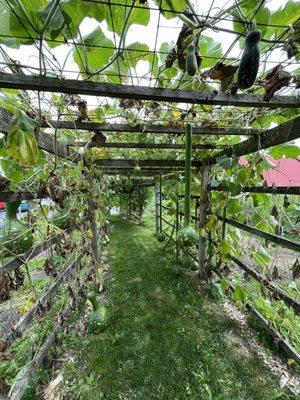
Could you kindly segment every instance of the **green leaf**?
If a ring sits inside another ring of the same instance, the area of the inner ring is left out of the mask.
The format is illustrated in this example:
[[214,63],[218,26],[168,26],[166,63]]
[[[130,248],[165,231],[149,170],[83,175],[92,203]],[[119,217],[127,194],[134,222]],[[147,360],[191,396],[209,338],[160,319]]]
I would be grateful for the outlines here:
[[132,10],[130,18],[125,27],[125,23],[126,17],[131,10],[131,8],[127,7],[122,7],[122,5],[128,5],[128,0],[118,0],[113,2],[110,7],[107,4],[105,7],[106,12],[105,17],[109,30],[115,32],[120,36],[124,28],[128,31],[129,27],[134,24],[142,25],[147,26],[150,20],[150,12],[149,8],[147,4],[139,4],[139,8],[135,8]]
[[230,169],[232,165],[232,159],[230,157],[224,156],[220,156],[222,157],[217,157],[216,162],[219,166],[226,170]]
[[285,144],[268,149],[268,153],[275,159],[280,159],[283,157],[290,158],[294,159],[300,156],[300,147],[295,144],[291,143],[286,143],[288,144]]
[[[270,18],[270,24],[279,25],[292,25],[296,22],[299,17],[300,13],[300,2],[298,1],[289,0],[289,1],[284,4],[286,5],[281,5],[277,11],[273,13],[272,14]],[[275,28],[273,33],[275,33],[281,28]]]
[[230,260],[230,256],[233,250],[231,244],[225,239],[223,239],[220,243],[218,247],[218,251],[221,257],[222,261],[228,261]]
[[256,264],[263,266],[268,266],[271,261],[271,257],[268,253],[266,249],[262,246],[260,246],[259,250],[255,249],[252,254],[252,257]]
[[0,157],[0,176],[4,178],[12,181],[19,182],[25,179],[27,177],[26,176],[23,170],[16,161],[11,159],[11,158]]
[[[90,71],[96,71],[102,67],[108,62],[110,58],[114,53],[114,45],[112,41],[106,37],[100,27],[98,26],[94,31],[87,35],[83,37],[83,41],[84,45],[79,45],[74,48],[73,53],[74,60],[79,66],[82,71],[84,71],[87,65]],[[94,46],[101,46],[98,48],[92,47]],[[85,72],[81,74],[85,77]]]
[[244,288],[240,285],[236,285],[236,286],[233,293],[232,294],[232,300],[235,302],[240,302],[244,304],[247,300],[246,292]]
[[12,123],[17,126],[22,130],[28,132],[34,132],[34,131],[38,124],[39,123],[31,118],[21,110],[17,113],[17,114],[12,117]]
[[201,64],[201,68],[206,68],[215,65],[219,58],[221,58],[223,54],[222,51],[221,45],[219,42],[215,42],[211,37],[205,36],[201,36],[200,39],[200,55],[204,57]]
[[156,5],[162,10],[166,10],[162,12],[162,13],[166,19],[170,19],[173,18],[178,17],[178,14],[183,12],[187,9],[187,5],[185,0],[155,0]]
[[229,185],[229,190],[232,196],[237,196],[241,193],[243,188],[242,187],[240,184],[232,182],[230,182]]

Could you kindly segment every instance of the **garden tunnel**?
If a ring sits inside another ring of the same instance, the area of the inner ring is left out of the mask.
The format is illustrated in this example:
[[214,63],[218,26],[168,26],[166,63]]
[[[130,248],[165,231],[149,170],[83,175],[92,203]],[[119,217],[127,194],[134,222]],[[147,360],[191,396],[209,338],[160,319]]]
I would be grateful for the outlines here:
[[[0,52],[1,60],[0,85],[0,202],[6,202],[5,219],[0,227],[0,353],[0,397],[16,400],[24,398],[44,398],[41,370],[46,371],[57,365],[53,349],[68,345],[69,326],[86,318],[86,297],[93,304],[92,292],[103,302],[111,280],[114,287],[114,273],[104,268],[111,247],[121,254],[116,244],[110,244],[110,236],[119,238],[134,229],[122,246],[133,246],[139,235],[155,242],[179,285],[183,275],[193,279],[195,296],[208,297],[214,302],[231,302],[248,317],[254,317],[259,335],[272,341],[272,352],[277,353],[293,385],[281,384],[264,398],[295,398],[299,395],[300,329],[300,234],[299,181],[291,176],[286,186],[268,182],[268,170],[280,171],[280,158],[293,159],[299,169],[300,116],[299,77],[299,3],[292,1],[255,1],[125,0],[105,1],[95,0],[5,1],[1,2]],[[133,387],[122,395],[111,391],[88,395],[45,398],[112,399],[259,399],[259,393],[233,391],[226,394],[204,382],[199,390],[186,385],[183,392],[172,390],[170,381],[160,394],[134,394]],[[110,301],[106,310],[102,304],[104,330],[110,328]],[[30,210],[21,214],[19,207],[25,201]],[[121,218],[132,223],[123,226]],[[278,392],[287,385],[290,390]],[[117,263],[112,253],[111,262]]]

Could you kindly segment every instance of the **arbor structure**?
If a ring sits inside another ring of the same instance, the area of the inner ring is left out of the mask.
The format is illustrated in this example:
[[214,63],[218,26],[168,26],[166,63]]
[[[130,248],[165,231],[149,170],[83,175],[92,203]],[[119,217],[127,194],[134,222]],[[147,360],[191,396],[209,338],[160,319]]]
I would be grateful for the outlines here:
[[[140,222],[149,191],[154,189],[156,230],[167,247],[175,244],[177,262],[184,268],[194,269],[200,281],[208,282],[212,290],[229,296],[252,313],[292,359],[299,363],[300,342],[279,319],[287,316],[294,329],[299,328],[299,288],[280,284],[279,276],[284,274],[299,280],[299,239],[291,234],[299,222],[299,205],[291,197],[299,195],[299,182],[292,182],[290,187],[265,187],[261,174],[272,165],[269,157],[299,157],[299,147],[293,141],[300,139],[299,89],[299,5],[290,0],[274,12],[263,1],[253,7],[242,1],[214,14],[211,8],[205,15],[198,12],[199,5],[186,0],[176,1],[66,1],[52,0],[44,6],[4,1],[0,8],[4,21],[0,41],[3,68],[0,77],[1,96],[0,124],[3,135],[0,162],[1,184],[0,201],[36,200],[28,227],[35,229],[35,244],[20,255],[11,251],[0,268],[1,300],[6,302],[24,282],[23,268],[34,294],[34,302],[17,322],[2,333],[6,349],[29,329],[34,319],[41,320],[48,312],[53,323],[46,336],[31,345],[36,352],[12,387],[10,398],[16,400],[21,398],[75,304],[89,281],[98,287],[102,283],[99,275],[100,243],[107,243],[108,209],[119,205],[126,215]],[[200,242],[190,247],[184,259],[177,238],[183,215],[184,125],[188,122],[193,125],[192,194],[194,213],[192,217]],[[244,48],[247,32],[257,28],[262,31],[260,68],[254,85],[247,91],[240,91],[236,78],[240,57],[232,56]],[[52,280],[40,298],[34,286],[27,263],[47,250],[45,272]],[[138,25],[153,28],[152,17],[157,19],[154,44],[134,42],[130,39]],[[38,54],[38,66],[13,59],[10,47],[24,51],[27,46]],[[197,73],[192,77],[186,73],[186,47],[189,42],[196,43]],[[279,247],[289,249],[293,254],[287,253],[293,267],[287,274],[279,268],[276,259]],[[174,44],[162,41],[166,24],[176,32],[174,24],[179,18],[181,31],[173,35]],[[57,205],[50,217],[39,199],[51,197]],[[83,35],[84,18],[92,18],[96,26],[94,30]],[[70,49],[66,58],[57,59],[55,49]],[[220,33],[232,39],[227,50],[220,40]],[[55,252],[64,260],[58,269],[52,259]],[[55,299],[58,292],[64,306],[59,312]],[[233,30],[224,28],[222,21],[231,21]],[[276,56],[280,50],[283,61],[278,64]],[[246,275],[233,273],[235,266]],[[246,165],[239,162],[241,156],[246,156]],[[73,251],[76,257],[67,258],[67,253]],[[246,291],[251,276],[252,289]]]

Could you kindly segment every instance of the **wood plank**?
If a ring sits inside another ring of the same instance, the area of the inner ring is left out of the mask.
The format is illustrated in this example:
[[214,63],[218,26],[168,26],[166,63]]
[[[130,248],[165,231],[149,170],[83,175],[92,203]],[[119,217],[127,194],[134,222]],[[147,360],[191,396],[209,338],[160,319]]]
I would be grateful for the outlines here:
[[297,118],[277,126],[271,129],[263,131],[259,136],[254,136],[249,139],[239,143],[235,145],[230,148],[224,150],[216,155],[208,157],[205,161],[205,163],[213,165],[217,162],[217,158],[223,156],[233,157],[237,157],[259,151],[259,150],[266,149],[289,142],[300,138],[300,117]]
[[[141,167],[167,168],[171,168],[175,167],[184,168],[185,166],[185,160],[153,159],[142,160],[126,159],[99,159],[94,162],[99,166],[104,167],[109,167],[113,168],[124,167],[130,168],[136,166],[137,164]],[[200,161],[192,161],[192,167],[200,167],[204,164]]]
[[0,73],[0,87],[5,88],[29,90],[83,95],[108,97],[115,98],[129,98],[139,100],[149,100],[181,103],[236,106],[246,107],[285,108],[296,108],[300,107],[300,98],[296,96],[274,96],[270,102],[263,101],[261,96],[249,94],[239,94],[233,95],[222,93],[207,93],[197,90],[165,89],[160,88],[113,84],[71,79],[63,79],[40,76],[34,76],[3,73]]
[[[102,148],[112,148],[125,149],[123,148],[136,149],[180,149],[185,150],[185,144],[157,143],[134,143],[126,142],[128,143],[120,142],[107,142],[101,145],[97,145],[97,147]],[[212,149],[221,149],[228,148],[228,146],[217,145],[209,144],[196,144],[191,147],[195,150]],[[65,145],[79,147],[88,145],[88,142],[81,142],[69,141],[64,143]],[[93,147],[92,143],[90,146]]]
[[[42,121],[42,127],[56,127],[59,129],[70,129],[107,132],[132,133],[143,133],[161,134],[184,135],[184,127],[158,124],[129,124],[107,123],[88,122],[68,121],[59,121],[58,123],[55,121]],[[193,135],[213,135],[222,136],[226,135],[235,136],[246,135],[244,136],[258,135],[261,131],[261,130],[250,128],[238,128],[230,127],[226,128],[215,127],[195,126],[193,129]]]

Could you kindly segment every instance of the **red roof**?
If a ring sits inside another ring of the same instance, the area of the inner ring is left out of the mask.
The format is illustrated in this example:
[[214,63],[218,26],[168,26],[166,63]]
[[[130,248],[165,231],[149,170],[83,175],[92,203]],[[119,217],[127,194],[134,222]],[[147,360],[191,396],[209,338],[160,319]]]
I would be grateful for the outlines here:
[[283,158],[279,160],[275,160],[271,157],[267,158],[277,167],[266,170],[263,174],[266,181],[270,187],[273,183],[277,186],[300,186],[300,159]]

